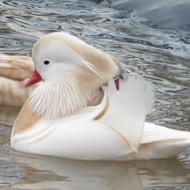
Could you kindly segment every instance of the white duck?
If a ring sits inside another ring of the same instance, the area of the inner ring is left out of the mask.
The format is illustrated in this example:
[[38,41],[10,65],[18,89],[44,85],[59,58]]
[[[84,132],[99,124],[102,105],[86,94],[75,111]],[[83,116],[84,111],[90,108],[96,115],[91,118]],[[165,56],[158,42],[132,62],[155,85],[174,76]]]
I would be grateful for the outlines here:
[[29,88],[24,88],[25,83],[27,79],[31,76],[34,70],[34,65],[32,60],[31,57],[25,56],[10,56],[2,54],[0,54],[0,103],[0,107],[3,105],[15,106],[19,107],[23,105],[27,98],[29,93],[36,87],[34,86],[33,86]]
[[153,159],[166,158],[175,156],[186,149],[190,144],[190,133],[170,129],[150,123],[145,123],[145,117],[151,111],[154,100],[154,95],[151,86],[141,78],[135,76],[129,77],[127,81],[120,80],[120,91],[119,96],[116,91],[114,83],[111,81],[106,92],[100,86],[119,74],[119,65],[115,59],[108,54],[96,49],[77,38],[64,32],[49,34],[41,38],[35,45],[33,49],[32,56],[36,69],[33,75],[27,83],[26,86],[32,85],[42,80],[43,82],[32,93],[26,101],[14,124],[11,137],[11,146],[15,149],[24,152],[85,160],[123,160],[146,159]]

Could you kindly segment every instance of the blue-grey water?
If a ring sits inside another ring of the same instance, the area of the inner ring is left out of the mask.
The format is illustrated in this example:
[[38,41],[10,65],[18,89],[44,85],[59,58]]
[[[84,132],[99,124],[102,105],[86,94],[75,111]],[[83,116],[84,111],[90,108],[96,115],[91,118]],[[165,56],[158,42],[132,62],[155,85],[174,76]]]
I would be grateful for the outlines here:
[[[154,110],[152,114],[148,116],[147,120],[162,125],[181,130],[190,131],[190,107],[190,32],[190,0],[177,1],[173,0],[164,1],[148,0],[111,0],[107,1],[63,0],[2,0],[0,3],[0,53],[19,55],[31,55],[31,50],[33,45],[39,37],[47,33],[64,30],[79,37],[94,46],[110,53],[117,57],[126,65],[124,69],[128,72],[140,74],[153,83],[155,87],[156,101]],[[169,190],[186,190],[190,189],[190,150],[182,154],[177,159],[167,160],[142,161],[124,162],[85,162],[56,158],[30,155],[17,152],[11,149],[9,145],[11,130],[11,126],[18,113],[20,108],[4,106],[0,105],[0,150],[0,188],[6,190],[51,190],[55,189],[78,190]]]

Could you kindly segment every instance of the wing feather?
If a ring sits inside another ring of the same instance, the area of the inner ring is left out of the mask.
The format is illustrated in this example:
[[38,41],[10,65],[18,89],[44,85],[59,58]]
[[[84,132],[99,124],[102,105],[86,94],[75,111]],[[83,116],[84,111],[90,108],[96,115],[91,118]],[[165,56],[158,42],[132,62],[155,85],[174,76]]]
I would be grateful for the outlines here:
[[27,56],[10,56],[1,54],[0,57],[0,76],[5,78],[14,80],[19,81],[25,80],[25,79],[30,77],[31,76],[34,69],[34,65],[32,61],[32,58]]
[[162,141],[173,141],[177,140],[190,139],[190,134],[189,132],[181,131],[176,130],[168,128],[151,123],[145,123],[144,131],[143,135],[142,144],[149,143],[157,142]]
[[141,142],[144,127],[145,117],[149,113],[153,106],[154,100],[154,95],[152,86],[148,83],[141,77],[135,76],[130,76],[127,81],[123,80],[120,81],[120,91],[118,96],[113,81],[109,86],[107,91],[110,101],[110,106],[107,113],[103,118],[103,122],[107,123],[109,125],[116,130],[126,138],[126,142],[131,145],[131,150],[137,152]]

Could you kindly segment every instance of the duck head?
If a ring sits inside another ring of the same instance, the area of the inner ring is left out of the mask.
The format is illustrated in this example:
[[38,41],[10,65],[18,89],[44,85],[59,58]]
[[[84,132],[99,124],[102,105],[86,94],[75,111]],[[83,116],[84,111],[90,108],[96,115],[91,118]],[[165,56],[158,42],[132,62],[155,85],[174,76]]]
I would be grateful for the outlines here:
[[34,91],[29,98],[30,105],[31,109],[39,115],[51,118],[61,117],[70,114],[78,109],[78,108],[86,106],[93,91],[99,88],[103,84],[118,74],[119,70],[119,66],[112,56],[89,45],[76,37],[64,32],[58,32],[46,35],[37,41],[37,42],[34,46],[32,53],[32,57],[35,65],[35,71],[31,78],[27,81],[26,86],[30,86],[38,82],[43,81]]

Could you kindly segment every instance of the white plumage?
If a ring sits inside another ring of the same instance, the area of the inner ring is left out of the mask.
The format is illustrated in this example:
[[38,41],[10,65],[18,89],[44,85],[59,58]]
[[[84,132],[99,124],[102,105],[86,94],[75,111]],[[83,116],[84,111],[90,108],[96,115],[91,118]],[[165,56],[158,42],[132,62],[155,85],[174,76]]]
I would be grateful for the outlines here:
[[[85,160],[123,160],[146,159],[153,159],[166,158],[176,156],[190,146],[190,133],[170,129],[145,122],[146,115],[151,112],[154,101],[154,93],[151,85],[142,78],[137,76],[129,76],[127,81],[120,79],[120,91],[118,95],[113,80],[109,80],[119,74],[119,68],[118,61],[108,54],[96,49],[73,36],[66,33],[52,33],[40,39],[33,48],[33,58],[37,72],[42,77],[44,84],[39,85],[25,103],[14,125],[11,138],[11,146],[16,149],[24,152]],[[98,90],[100,102],[92,104],[91,93]],[[103,92],[99,89],[106,81],[110,81],[107,90]],[[51,62],[47,65],[44,65],[44,60]],[[58,77],[58,81],[53,79]],[[74,79],[74,84],[71,83]],[[65,51],[67,54],[65,58]]]

